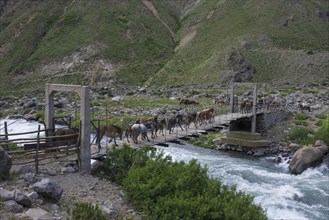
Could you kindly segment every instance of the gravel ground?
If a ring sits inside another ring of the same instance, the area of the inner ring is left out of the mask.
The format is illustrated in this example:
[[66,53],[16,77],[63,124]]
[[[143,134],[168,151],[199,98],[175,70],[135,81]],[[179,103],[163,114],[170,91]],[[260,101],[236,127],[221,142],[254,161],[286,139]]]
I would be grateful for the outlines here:
[[[138,213],[134,211],[133,207],[126,202],[124,197],[124,193],[121,186],[109,181],[101,179],[97,177],[80,172],[70,173],[62,172],[67,162],[57,162],[46,165],[40,166],[40,173],[35,176],[40,179],[49,178],[57,182],[63,190],[63,193],[60,199],[56,204],[41,200],[34,201],[31,208],[35,208],[39,207],[49,212],[52,217],[51,219],[62,220],[69,218],[69,211],[76,202],[81,201],[86,201],[103,206],[110,207],[115,217],[110,219],[120,218],[123,219],[131,218],[129,219],[141,219]],[[2,181],[0,183],[0,187],[4,188],[11,191],[18,190],[27,195],[28,193],[33,192],[32,188],[23,177],[24,175],[16,176],[14,174],[12,180]],[[0,205],[0,219],[28,219],[24,213],[29,209],[25,207],[23,213],[15,214]],[[11,169],[14,171],[19,169],[19,166],[15,166]]]

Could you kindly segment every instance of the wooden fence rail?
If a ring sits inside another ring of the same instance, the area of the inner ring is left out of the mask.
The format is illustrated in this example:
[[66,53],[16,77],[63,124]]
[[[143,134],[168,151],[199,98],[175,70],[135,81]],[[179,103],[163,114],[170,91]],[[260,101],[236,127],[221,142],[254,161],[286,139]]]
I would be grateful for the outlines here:
[[[41,132],[44,132],[48,130],[41,130],[40,125],[38,126],[38,130],[34,131],[8,134],[7,125],[5,121],[5,134],[0,134],[0,147],[3,147],[12,158],[13,160],[13,165],[21,165],[34,164],[36,173],[39,173],[39,165],[43,165],[54,162],[60,159],[64,159],[70,156],[77,155],[79,148],[80,133],[76,134],[72,134],[56,136],[51,136],[41,137]],[[9,139],[10,136],[19,136],[27,134],[36,134],[36,138],[21,138]]]

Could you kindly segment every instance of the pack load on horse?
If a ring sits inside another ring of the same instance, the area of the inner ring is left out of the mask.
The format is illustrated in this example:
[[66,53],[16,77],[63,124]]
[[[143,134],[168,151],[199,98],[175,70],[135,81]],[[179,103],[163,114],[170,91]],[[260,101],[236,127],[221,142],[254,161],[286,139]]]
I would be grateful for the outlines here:
[[121,127],[120,127],[116,125],[113,124],[109,125],[101,125],[99,129],[99,136],[96,142],[100,151],[101,147],[100,143],[104,135],[111,138],[109,141],[110,144],[113,138],[114,141],[114,143],[117,147],[118,146],[116,142],[116,137],[119,137],[121,141],[122,140],[123,132]]

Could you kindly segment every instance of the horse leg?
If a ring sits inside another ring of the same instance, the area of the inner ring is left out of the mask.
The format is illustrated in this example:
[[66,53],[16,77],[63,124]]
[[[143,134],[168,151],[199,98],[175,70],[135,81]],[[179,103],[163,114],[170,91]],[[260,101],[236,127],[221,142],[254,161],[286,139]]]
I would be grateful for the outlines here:
[[115,146],[119,146],[118,145],[116,142],[116,138],[114,136],[113,140],[114,138],[114,142]]

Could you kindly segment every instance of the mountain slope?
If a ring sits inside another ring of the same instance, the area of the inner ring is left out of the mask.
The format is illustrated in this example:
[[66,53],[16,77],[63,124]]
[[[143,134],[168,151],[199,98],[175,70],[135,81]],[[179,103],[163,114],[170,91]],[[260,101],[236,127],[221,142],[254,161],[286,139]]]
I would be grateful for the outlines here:
[[67,83],[102,86],[115,84],[128,85],[164,85],[229,83],[233,81],[272,82],[299,84],[329,82],[329,47],[328,36],[329,2],[322,0],[279,0],[275,1],[255,0],[182,0],[178,1],[172,0],[113,0],[109,1],[97,0],[90,1],[84,0],[18,0],[12,1],[0,0],[0,50],[1,94],[7,94],[19,91],[43,90],[45,83]]

